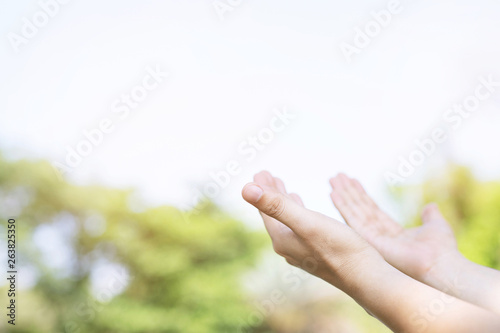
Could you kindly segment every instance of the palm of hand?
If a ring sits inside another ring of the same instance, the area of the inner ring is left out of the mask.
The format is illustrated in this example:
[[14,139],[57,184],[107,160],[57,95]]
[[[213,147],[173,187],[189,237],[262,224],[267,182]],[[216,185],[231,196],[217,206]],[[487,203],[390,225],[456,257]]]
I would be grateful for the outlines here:
[[[409,229],[401,229],[399,233],[393,234],[387,234],[381,233],[372,235],[367,237],[367,241],[375,247],[389,263],[403,272],[420,280],[424,279],[425,275],[437,264],[442,260],[446,260],[447,255],[457,250],[456,242],[451,229],[443,219],[442,221],[426,221],[425,225]],[[387,221],[387,223],[397,223],[393,221]]]
[[381,210],[367,194],[359,182],[342,174],[330,180],[333,190],[331,197],[333,202],[348,224],[373,246],[377,249],[382,256],[392,265],[401,271],[420,280],[424,279],[426,274],[438,263],[446,259],[447,255],[458,250],[452,230],[435,205],[430,205],[425,208],[422,215],[423,225],[419,227],[404,229],[396,222]]
[[317,212],[306,209],[298,195],[287,192],[284,184],[279,178],[273,177],[269,172],[261,172],[254,177],[254,183],[246,185],[242,192],[243,198],[259,209],[266,228],[271,238],[275,251],[286,259],[288,263],[303,269],[334,284],[341,272],[351,269],[355,258],[376,256],[380,256],[366,241],[350,228],[338,221]]

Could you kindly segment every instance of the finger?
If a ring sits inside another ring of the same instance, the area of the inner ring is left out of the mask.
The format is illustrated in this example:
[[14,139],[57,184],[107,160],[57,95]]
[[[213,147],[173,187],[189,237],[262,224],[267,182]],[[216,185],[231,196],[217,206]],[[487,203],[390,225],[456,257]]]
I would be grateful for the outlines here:
[[[263,219],[264,224],[267,231],[273,240],[281,232],[282,224],[278,221],[260,212]],[[242,196],[247,202],[260,200],[259,199],[262,194],[259,190],[259,187],[249,186],[249,185],[245,186],[242,192]]]
[[286,188],[283,181],[280,178],[274,177],[274,183],[276,187],[280,192],[285,194],[287,193]]
[[274,188],[264,185],[252,183],[245,186],[242,193],[244,199],[248,202],[253,205],[263,213],[279,221],[287,226],[299,235],[306,235],[315,228],[314,223],[322,223],[326,217],[303,207],[297,203],[290,197],[285,195]]
[[351,181],[355,189],[359,194],[360,199],[364,204],[372,209],[380,209],[377,205],[367,193],[366,191],[360,182],[356,179],[351,179]]
[[292,193],[288,195],[293,199],[291,200],[293,200],[298,204],[303,207],[304,207],[304,204],[301,198],[298,194],[294,193]]
[[[261,217],[262,216],[265,227],[271,238],[274,242],[283,231],[282,229],[285,227],[283,224],[275,219],[268,216],[260,212]],[[276,186],[274,178],[270,172],[266,171],[262,171],[254,175],[254,182],[272,187]],[[250,193],[246,195],[254,195],[255,197],[259,197],[259,194],[255,194]],[[245,200],[248,201],[244,194],[242,193]]]
[[346,220],[347,224],[363,234],[370,231],[376,230],[377,234],[396,233],[401,230],[401,226],[394,221],[382,211],[378,207],[372,199],[368,195],[362,186],[357,180],[348,178],[346,175],[340,174],[331,181],[334,190],[331,196],[334,203]]
[[341,215],[344,219],[347,224],[353,227],[358,227],[363,222],[358,220],[352,208],[352,206],[346,204],[346,203],[338,193],[334,191],[330,195],[332,201],[334,205],[340,213]]
[[344,196],[347,200],[350,205],[354,206],[353,208],[356,214],[360,219],[367,220],[371,213],[369,208],[365,206],[360,194],[357,190],[354,184],[351,179],[344,174],[340,174],[339,177],[343,187],[344,191]]
[[423,224],[430,224],[432,223],[444,225],[448,226],[448,223],[442,214],[439,208],[436,203],[432,203],[425,206],[423,211],[422,214],[422,220]]
[[346,206],[351,206],[351,207],[356,205],[356,202],[352,196],[349,190],[350,184],[348,178],[344,174],[340,173],[335,177],[331,179],[331,182],[332,190],[336,192],[337,194],[342,200]]
[[275,186],[275,182],[274,178],[269,171],[261,171],[254,176],[254,182],[263,185],[267,185],[273,187]]
[[389,233],[398,233],[403,228],[383,211],[380,209],[373,199],[369,196],[364,188],[359,181],[355,179],[351,179],[352,189],[358,193],[358,199],[360,203],[365,209],[367,218],[373,222],[378,224],[381,228],[378,230],[384,230]]
[[350,224],[363,221],[359,217],[358,219],[358,214],[355,209],[355,205],[353,201],[348,194],[347,190],[344,183],[340,177],[336,176],[329,181],[332,187],[332,192],[330,196],[335,206],[339,211],[348,224]]

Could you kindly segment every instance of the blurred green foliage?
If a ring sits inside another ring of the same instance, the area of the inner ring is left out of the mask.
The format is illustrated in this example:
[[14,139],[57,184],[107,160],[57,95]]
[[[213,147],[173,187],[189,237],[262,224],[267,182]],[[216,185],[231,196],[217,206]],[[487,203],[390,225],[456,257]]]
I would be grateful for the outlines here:
[[[456,235],[460,251],[469,259],[477,263],[494,268],[500,269],[500,182],[496,181],[482,182],[476,179],[467,167],[451,165],[441,174],[431,178],[416,188],[412,187],[404,188],[401,194],[403,197],[410,192],[416,192],[421,193],[421,199],[420,206],[435,201],[439,206],[447,220],[451,223]],[[420,224],[420,217],[416,216],[412,224]]]
[[[236,332],[246,324],[242,321],[252,309],[242,292],[239,276],[253,266],[266,239],[262,233],[251,232],[242,224],[210,204],[197,208],[194,214],[186,214],[172,207],[161,207],[138,212],[134,207],[132,191],[112,189],[96,186],[77,186],[59,180],[48,163],[23,161],[9,162],[0,158],[0,190],[11,211],[16,207],[23,206],[17,217],[19,253],[23,265],[35,267],[39,275],[36,285],[29,291],[23,291],[19,301],[21,309],[15,332],[190,332],[194,333],[215,332]],[[72,257],[69,267],[55,268],[50,265],[50,258],[43,257],[33,241],[33,236],[45,226],[62,230],[69,247],[55,250],[69,252]],[[101,262],[111,263],[120,268],[99,290],[91,292],[92,270]],[[125,290],[113,298],[113,292]]]

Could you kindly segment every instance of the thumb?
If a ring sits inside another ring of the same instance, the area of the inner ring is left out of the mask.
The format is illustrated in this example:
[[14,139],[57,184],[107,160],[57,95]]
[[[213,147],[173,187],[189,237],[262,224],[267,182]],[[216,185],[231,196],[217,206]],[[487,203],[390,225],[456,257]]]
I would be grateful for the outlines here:
[[447,225],[447,223],[445,219],[440,211],[438,206],[434,203],[432,203],[425,206],[422,213],[422,220],[423,224],[438,223]]
[[244,199],[265,214],[281,222],[298,234],[302,234],[314,227],[312,222],[317,220],[319,214],[309,210],[300,205],[290,197],[267,186],[250,183],[245,186],[242,191],[242,195]]

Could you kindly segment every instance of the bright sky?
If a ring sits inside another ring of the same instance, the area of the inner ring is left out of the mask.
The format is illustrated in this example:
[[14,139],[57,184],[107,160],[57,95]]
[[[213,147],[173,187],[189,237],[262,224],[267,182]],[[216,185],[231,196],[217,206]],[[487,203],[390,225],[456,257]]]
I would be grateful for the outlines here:
[[[110,119],[115,128],[75,169],[70,178],[80,183],[99,182],[114,186],[135,186],[147,201],[186,207],[192,203],[196,188],[210,182],[209,173],[222,171],[230,160],[237,160],[242,170],[213,200],[245,221],[259,225],[258,215],[241,200],[240,189],[258,170],[267,169],[283,178],[291,190],[299,193],[310,208],[337,216],[329,200],[328,178],[341,171],[359,178],[378,201],[390,207],[384,174],[397,169],[399,155],[407,157],[416,147],[414,141],[426,138],[443,122],[443,115],[448,109],[474,95],[481,76],[500,81],[500,3],[496,1],[401,1],[400,9],[371,41],[347,62],[340,47],[343,42],[353,44],[356,26],[364,30],[374,19],[370,13],[387,9],[389,1],[351,1],[243,0],[220,18],[211,0],[169,1],[73,1],[59,7],[58,12],[20,45],[17,54],[9,38],[16,34],[22,38],[24,18],[32,22],[34,16],[44,24],[37,0],[4,1],[0,17],[1,48],[0,53],[0,148],[14,158],[42,158],[65,164],[67,146],[74,148],[85,139],[82,131],[98,128],[102,119]],[[500,85],[482,102],[473,114],[461,123],[458,130],[448,130],[448,140],[405,181],[416,182],[447,158],[470,165],[481,178],[500,178],[500,155],[495,144],[500,141]],[[285,108],[297,116],[249,161],[237,149],[269,125],[275,108]],[[112,111],[115,102],[141,85],[148,72],[157,68],[170,75],[154,87],[126,118]]]

